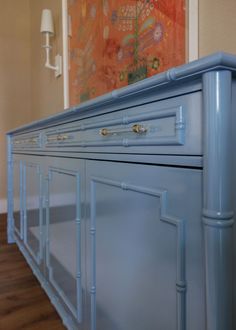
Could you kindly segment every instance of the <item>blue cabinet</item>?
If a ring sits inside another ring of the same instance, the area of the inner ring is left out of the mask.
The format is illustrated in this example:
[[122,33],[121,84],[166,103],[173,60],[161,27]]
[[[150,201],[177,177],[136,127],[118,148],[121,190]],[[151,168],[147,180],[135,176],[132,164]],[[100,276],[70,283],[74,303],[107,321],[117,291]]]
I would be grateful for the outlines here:
[[232,330],[236,328],[235,309],[236,296],[234,291],[236,262],[234,221],[235,213],[235,147],[236,137],[233,127],[235,122],[236,86],[236,56],[219,53],[195,62],[182,66],[103,96],[56,115],[8,132],[8,242],[16,242],[57,310],[68,329],[91,330]]
[[[141,329],[145,326],[153,330],[158,324],[169,329],[176,329],[176,322],[184,329],[187,321],[187,328],[198,329],[200,324],[204,327],[205,312],[204,307],[204,299],[203,245],[201,231],[201,203],[202,170],[162,166],[66,158],[62,157],[43,157],[21,155],[20,160],[22,169],[23,217],[22,221],[24,230],[22,245],[35,268],[39,268],[42,275],[50,288],[55,300],[69,315],[71,327],[78,325],[79,329]],[[188,208],[184,207],[187,200]]]
[[23,171],[22,160],[15,158],[13,161],[13,176],[14,180],[12,197],[13,201],[13,209],[14,227],[14,231],[15,235],[17,235],[19,239],[23,239]]
[[40,157],[25,155],[14,155],[13,164],[13,192],[14,190],[13,207],[14,233],[27,250],[32,258],[33,262],[40,268],[42,266],[43,256],[43,241],[44,237],[43,226],[43,171],[42,162]]
[[43,224],[42,193],[42,169],[40,165],[35,158],[23,161],[23,196],[24,204],[23,208],[24,220],[24,243],[26,247],[32,256],[35,262],[40,266],[43,256]]
[[87,202],[90,206],[87,216],[87,269],[88,277],[87,288],[89,303],[91,329],[121,329],[125,330],[134,329],[176,329],[178,324],[180,329],[204,329],[205,315],[204,309],[203,252],[201,218],[201,201],[200,194],[202,182],[202,170],[150,165],[88,161],[86,165],[86,184]]
[[85,295],[85,283],[86,279],[85,262],[85,225],[83,216],[85,199],[84,198],[84,160],[71,160],[69,159],[46,157],[47,169],[46,215],[46,233],[45,237],[46,241],[45,251],[46,273],[45,275],[55,294],[65,309],[71,316],[75,323],[83,324],[83,310]]
[[68,316],[68,324],[82,324],[82,314],[85,296],[85,224],[82,220],[82,208],[84,208],[84,177],[85,171],[84,160],[74,160],[52,157],[43,157],[27,155],[14,155],[14,185],[13,216],[15,227],[15,236],[22,249],[27,256],[36,274],[43,278],[43,285],[50,287],[51,297],[55,304],[61,304]]

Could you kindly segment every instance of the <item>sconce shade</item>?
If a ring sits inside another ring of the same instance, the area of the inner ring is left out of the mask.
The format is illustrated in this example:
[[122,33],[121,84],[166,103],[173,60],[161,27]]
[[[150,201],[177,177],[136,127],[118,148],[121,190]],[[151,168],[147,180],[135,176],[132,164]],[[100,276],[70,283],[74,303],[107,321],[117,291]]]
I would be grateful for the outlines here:
[[54,33],[54,29],[52,13],[50,9],[44,9],[42,10],[41,23],[41,27],[40,32],[43,33],[49,33],[53,35]]

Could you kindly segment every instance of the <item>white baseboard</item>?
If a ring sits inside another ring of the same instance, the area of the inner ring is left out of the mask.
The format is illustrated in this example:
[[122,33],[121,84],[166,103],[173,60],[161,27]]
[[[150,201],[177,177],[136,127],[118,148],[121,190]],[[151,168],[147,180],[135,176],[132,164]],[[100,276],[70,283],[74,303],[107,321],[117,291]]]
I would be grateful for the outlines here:
[[4,214],[7,213],[7,199],[0,199],[0,214]]

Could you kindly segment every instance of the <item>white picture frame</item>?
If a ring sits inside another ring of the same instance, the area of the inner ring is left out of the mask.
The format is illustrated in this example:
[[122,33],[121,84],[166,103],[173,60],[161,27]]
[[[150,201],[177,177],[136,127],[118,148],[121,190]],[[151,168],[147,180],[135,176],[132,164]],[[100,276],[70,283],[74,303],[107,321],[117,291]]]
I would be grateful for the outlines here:
[[189,62],[195,60],[197,60],[199,56],[199,0],[189,0],[188,5],[188,60]]
[[69,51],[68,32],[69,32],[68,27],[68,0],[62,0],[62,32],[63,52],[63,74],[64,80],[63,80],[64,100],[64,109],[66,109],[70,107],[69,100]]

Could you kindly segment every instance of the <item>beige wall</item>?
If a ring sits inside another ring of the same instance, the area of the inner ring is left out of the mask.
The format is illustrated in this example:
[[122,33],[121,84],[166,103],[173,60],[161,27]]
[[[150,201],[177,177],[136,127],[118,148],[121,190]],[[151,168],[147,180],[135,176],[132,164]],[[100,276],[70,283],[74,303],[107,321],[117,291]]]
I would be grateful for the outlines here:
[[49,8],[53,10],[55,26],[56,37],[52,39],[54,49],[53,60],[55,55],[58,51],[62,55],[62,39],[61,0],[0,0],[0,110],[0,151],[1,155],[0,160],[0,213],[6,211],[7,182],[6,167],[6,145],[5,136],[6,132],[14,128],[38,119],[55,113],[63,110],[63,78],[55,79],[54,73],[44,67],[45,58],[45,54],[41,46],[44,41],[40,33],[40,28],[41,12],[43,8]]
[[46,42],[40,32],[40,27],[41,13],[43,8],[51,9],[53,13],[55,33],[55,37],[51,38],[52,44],[53,45],[52,62],[54,65],[54,56],[58,53],[62,54],[62,23],[61,0],[30,0],[30,10],[31,32],[31,112],[32,120],[34,120],[51,115],[57,112],[63,111],[63,80],[62,76],[56,79],[52,70],[47,69],[44,67],[45,59],[45,50],[40,46]]
[[236,44],[235,40],[234,35],[236,31],[236,0],[199,0],[199,56],[201,57],[217,51],[223,51],[232,53],[236,54]]
[[29,0],[0,0],[0,87],[0,162],[0,212],[5,209],[6,189],[6,151],[5,134],[8,130],[31,121],[30,108],[30,49],[29,45],[30,37]]

